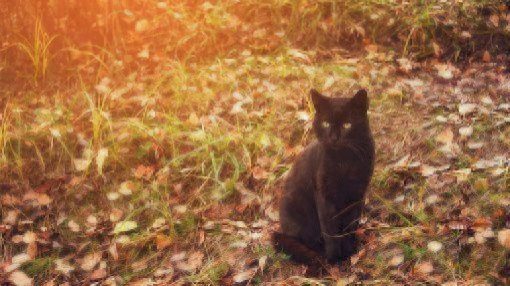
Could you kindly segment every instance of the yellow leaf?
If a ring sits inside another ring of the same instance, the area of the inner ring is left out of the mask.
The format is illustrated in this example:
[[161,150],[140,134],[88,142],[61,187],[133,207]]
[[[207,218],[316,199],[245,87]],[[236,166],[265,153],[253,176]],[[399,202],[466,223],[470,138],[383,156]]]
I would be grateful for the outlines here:
[[115,226],[113,233],[116,234],[132,231],[138,227],[137,222],[133,221],[121,221],[123,222],[118,222]]

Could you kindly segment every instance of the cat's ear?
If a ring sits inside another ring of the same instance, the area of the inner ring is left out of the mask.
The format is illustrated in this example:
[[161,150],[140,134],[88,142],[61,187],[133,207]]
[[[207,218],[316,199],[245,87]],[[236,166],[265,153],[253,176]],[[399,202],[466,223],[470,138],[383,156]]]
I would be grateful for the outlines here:
[[318,112],[324,111],[329,105],[329,101],[327,97],[321,94],[316,90],[315,89],[311,89],[310,92],[310,94],[315,110]]
[[365,113],[368,109],[369,105],[369,101],[367,93],[368,92],[364,89],[360,89],[354,96],[351,100],[351,103],[356,109],[361,110]]

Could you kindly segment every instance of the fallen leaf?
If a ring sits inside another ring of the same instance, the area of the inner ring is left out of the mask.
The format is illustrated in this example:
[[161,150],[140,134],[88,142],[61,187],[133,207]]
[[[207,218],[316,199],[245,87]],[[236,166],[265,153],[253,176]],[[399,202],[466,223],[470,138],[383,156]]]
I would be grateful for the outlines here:
[[453,78],[454,76],[454,68],[450,65],[442,64],[438,64],[434,67],[437,69],[438,76],[442,78],[442,79],[449,80]]
[[176,266],[178,269],[187,272],[191,273],[194,272],[202,265],[203,261],[204,254],[203,253],[199,251],[194,251],[196,252],[191,253],[188,258],[186,262],[182,261],[179,261]]
[[77,171],[84,171],[87,169],[91,162],[91,160],[87,159],[78,158],[73,160],[74,166]]
[[492,24],[495,27],[499,27],[499,20],[500,20],[498,15],[493,13],[489,18],[489,20]]
[[137,222],[130,220],[126,221],[118,222],[115,226],[113,232],[113,234],[117,234],[131,231],[137,228],[138,226]]
[[172,241],[171,237],[162,234],[158,234],[156,237],[155,242],[156,240],[156,246],[157,250],[161,250],[166,248],[170,246],[172,242]]
[[106,195],[108,200],[110,201],[114,201],[119,199],[120,198],[120,194],[117,192],[108,192]]
[[149,50],[146,48],[142,50],[137,54],[138,59],[139,58],[144,59],[148,59],[150,55]]
[[108,149],[106,148],[101,148],[98,152],[97,156],[96,157],[96,164],[98,171],[99,174],[101,175],[103,171],[102,172],[104,164],[104,163],[106,159],[108,156]]
[[391,260],[389,262],[390,266],[396,267],[397,266],[398,266],[404,262],[404,256],[403,254],[399,254],[394,256],[393,256]]
[[498,239],[499,243],[505,247],[506,249],[510,249],[510,229],[503,229],[498,232]]
[[428,250],[433,253],[437,253],[438,252],[442,249],[443,245],[441,242],[435,241],[430,241],[427,245]]
[[80,232],[80,225],[78,224],[73,220],[69,220],[67,225],[72,232]]
[[2,222],[9,225],[15,225],[19,215],[19,211],[17,210],[9,210],[5,216],[4,218],[3,216]]
[[470,137],[473,133],[473,127],[471,126],[464,126],[459,129],[459,134],[463,137]]
[[100,252],[92,252],[94,253],[87,254],[82,260],[80,266],[81,269],[85,271],[90,271],[98,264],[101,259],[102,256]]
[[20,271],[14,271],[9,275],[8,280],[16,286],[28,286],[33,285],[33,281],[32,278],[28,277],[24,272]]
[[31,257],[26,253],[21,253],[16,255],[11,258],[11,263],[14,264],[18,264],[20,265],[31,260]]
[[23,201],[31,201],[35,204],[40,206],[44,206],[49,205],[52,201],[52,200],[47,194],[43,193],[38,193],[34,191],[28,191],[23,197]]
[[433,272],[434,268],[431,262],[426,261],[418,264],[414,267],[414,270],[419,273],[424,275],[431,274],[429,273]]
[[56,259],[55,262],[55,269],[56,271],[61,273],[66,276],[69,276],[72,271],[74,271],[75,268],[62,259]]
[[23,238],[23,242],[27,244],[30,244],[36,242],[37,238],[37,234],[32,231],[28,231],[24,233]]
[[436,141],[440,143],[447,144],[447,145],[452,143],[453,141],[454,135],[453,131],[449,128],[446,128],[435,137]]
[[123,211],[119,209],[115,208],[111,211],[111,212],[109,216],[110,221],[115,222],[119,221],[122,217],[123,215]]
[[289,49],[287,52],[289,56],[293,57],[293,58],[305,61],[305,62],[309,62],[310,60],[308,56],[302,52],[298,50],[294,49]]
[[233,281],[236,283],[242,283],[251,279],[252,279],[255,274],[257,270],[257,268],[252,268],[245,271],[238,273],[237,274],[233,276]]
[[104,279],[107,275],[106,269],[100,268],[95,270],[91,273],[90,278],[92,280],[99,280]]
[[427,177],[431,176],[436,173],[439,172],[447,170],[450,168],[450,165],[445,165],[437,167],[434,167],[429,165],[423,164],[420,168],[420,172],[422,176]]
[[335,82],[335,78],[333,76],[329,76],[326,80],[324,84],[323,89],[326,90],[330,88]]
[[484,146],[484,142],[469,141],[467,144],[468,148],[472,150],[475,150],[480,149]]
[[490,54],[486,49],[483,54],[482,60],[485,62],[490,62],[491,60],[491,56]]
[[138,165],[136,169],[134,174],[136,178],[140,179],[141,178],[150,179],[154,173],[155,169],[154,166]]
[[463,103],[465,104],[460,104],[458,107],[458,111],[460,115],[466,115],[474,112],[477,107],[477,105],[472,103]]
[[128,196],[132,194],[133,193],[134,185],[131,181],[126,181],[122,183],[121,184],[118,192],[123,195]]
[[142,20],[138,20],[135,24],[135,31],[139,33],[142,33],[148,30],[149,26],[149,21],[146,19],[140,19]]

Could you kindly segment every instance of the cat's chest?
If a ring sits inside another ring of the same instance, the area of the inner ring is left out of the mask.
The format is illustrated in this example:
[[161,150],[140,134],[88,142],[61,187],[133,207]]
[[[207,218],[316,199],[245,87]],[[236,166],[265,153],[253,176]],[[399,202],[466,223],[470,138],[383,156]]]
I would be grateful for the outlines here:
[[318,177],[322,180],[333,180],[350,181],[363,180],[366,176],[365,171],[362,165],[348,160],[337,159],[335,160],[326,160],[319,164],[318,170]]

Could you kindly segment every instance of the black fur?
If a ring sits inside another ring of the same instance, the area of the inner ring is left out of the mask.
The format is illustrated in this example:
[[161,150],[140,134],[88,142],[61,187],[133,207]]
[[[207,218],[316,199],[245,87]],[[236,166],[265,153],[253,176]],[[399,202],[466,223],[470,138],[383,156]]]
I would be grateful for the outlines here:
[[[311,89],[311,96],[316,112],[313,124],[313,128],[318,140],[309,145],[294,164],[287,178],[280,207],[280,215],[281,233],[276,233],[273,238],[276,248],[289,254],[296,261],[314,266],[325,257],[330,262],[339,262],[353,254],[357,248],[355,233],[363,206],[364,196],[373,172],[374,158],[374,144],[367,115],[368,105],[368,98],[365,90],[359,90],[353,98],[329,98]],[[313,253],[318,257],[312,258]]]

